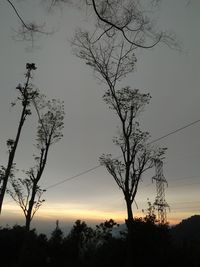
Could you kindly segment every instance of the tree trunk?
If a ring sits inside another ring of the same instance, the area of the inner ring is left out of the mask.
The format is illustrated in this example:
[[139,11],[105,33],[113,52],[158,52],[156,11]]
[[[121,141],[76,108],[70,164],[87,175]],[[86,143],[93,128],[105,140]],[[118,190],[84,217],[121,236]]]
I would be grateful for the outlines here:
[[132,204],[130,200],[128,199],[126,199],[127,213],[128,217],[126,221],[127,229],[128,229],[127,244],[126,267],[133,267],[133,249],[133,219]]
[[31,198],[29,202],[28,210],[26,216],[26,222],[25,226],[27,231],[31,230],[30,229],[30,225],[32,218],[32,212],[34,204],[36,192],[37,192],[37,183],[35,180],[35,183],[33,185]]
[[21,132],[25,119],[25,113],[27,105],[27,98],[23,107],[23,109],[21,115],[21,116],[18,128],[16,137],[14,143],[14,144],[10,152],[8,162],[6,169],[5,174],[3,178],[3,183],[1,187],[0,194],[0,214],[1,214],[4,197],[6,190],[9,177],[11,173],[12,168],[15,155],[16,151],[20,136]]
[[50,141],[46,146],[44,157],[43,159],[43,152],[41,155],[41,160],[40,158],[41,163],[38,170],[36,178],[33,180],[33,184],[32,189],[31,198],[29,202],[29,205],[28,210],[26,216],[26,230],[29,231],[30,229],[30,225],[32,218],[34,214],[32,214],[33,209],[35,200],[35,198],[37,191],[37,185],[42,175],[46,164],[48,152],[49,151]]
[[126,221],[126,223],[128,230],[128,234],[132,234],[133,228],[133,218],[132,205],[131,201],[128,199],[126,199],[127,213],[128,217]]
[[[29,86],[29,81],[31,77],[31,70],[37,69],[35,68],[35,64],[28,64],[26,65],[27,71],[26,75],[25,73],[26,81],[24,87],[25,88],[18,88],[17,86],[17,89],[19,89],[21,93],[21,97],[20,97],[23,108],[22,107],[21,115],[17,131],[17,134],[10,152],[6,169],[5,174],[3,178],[3,183],[0,189],[0,214],[1,214],[4,197],[6,191],[8,180],[10,176],[12,169],[13,163],[15,156],[16,151],[20,137],[22,129],[23,126],[26,118],[27,113],[26,112],[27,107],[29,104],[29,96],[28,89],[31,89],[27,86]],[[22,96],[22,100],[21,98]]]
[[25,225],[26,231],[29,231],[30,229],[31,218],[31,214],[29,211],[26,217],[26,224]]

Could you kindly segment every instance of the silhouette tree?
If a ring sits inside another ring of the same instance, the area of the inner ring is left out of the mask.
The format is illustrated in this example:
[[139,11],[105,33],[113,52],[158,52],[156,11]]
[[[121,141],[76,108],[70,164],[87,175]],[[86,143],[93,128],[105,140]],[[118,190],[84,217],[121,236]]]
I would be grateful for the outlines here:
[[[118,130],[118,136],[114,137],[113,141],[116,146],[118,146],[121,152],[121,157],[115,158],[110,154],[100,156],[100,163],[105,166],[114,179],[117,184],[122,191],[125,199],[127,210],[127,219],[126,223],[128,228],[129,238],[133,233],[133,218],[132,205],[138,190],[139,184],[143,175],[146,171],[154,166],[154,160],[161,157],[166,150],[162,148],[156,148],[148,142],[150,136],[148,132],[141,130],[138,120],[138,116],[144,108],[149,102],[151,98],[149,94],[140,93],[138,89],[132,89],[128,86],[126,87],[118,88],[119,82],[135,69],[136,59],[134,52],[136,46],[129,45],[123,40],[119,41],[118,38],[106,39],[97,43],[92,43],[89,33],[80,31],[77,32],[73,41],[74,51],[76,55],[82,59],[93,69],[96,76],[98,78],[107,85],[107,89],[103,95],[103,99],[108,106],[115,112],[120,123]],[[131,250],[127,253],[131,257]]]
[[49,239],[50,243],[58,244],[61,244],[63,240],[63,233],[59,226],[59,220],[56,220],[56,226],[52,233],[51,234],[50,241]]
[[59,226],[59,222],[57,219],[56,224],[56,226],[52,233],[51,232],[51,236],[49,240],[49,260],[50,266],[64,266],[64,264],[66,257],[67,250],[64,250],[64,242],[63,233]]
[[[148,208],[146,210],[146,214],[144,218],[143,217],[144,222],[151,224],[154,224],[155,225],[157,221],[155,212],[156,210],[156,208],[154,204],[152,204],[148,199],[147,205],[148,203]],[[143,212],[145,212],[144,209]]]
[[164,149],[156,149],[147,142],[149,138],[149,133],[141,130],[138,121],[138,116],[144,108],[146,104],[148,104],[151,98],[149,94],[141,94],[138,89],[132,89],[129,87],[117,88],[119,82],[135,69],[136,59],[133,45],[127,47],[123,40],[120,42],[114,38],[106,41],[103,43],[93,44],[88,33],[79,31],[76,35],[74,41],[73,39],[74,50],[77,56],[86,61],[86,64],[93,68],[95,74],[102,82],[106,83],[108,88],[103,96],[103,99],[110,109],[114,111],[118,118],[120,123],[119,131],[119,135],[113,139],[114,144],[120,148],[123,157],[113,158],[110,154],[101,156],[100,160],[101,164],[105,166],[123,192],[126,201],[128,217],[128,228],[132,224],[133,216],[131,207],[136,195],[139,183],[143,173],[154,165],[154,159],[163,155]]
[[29,230],[31,221],[33,217],[44,201],[45,200],[40,198],[45,190],[42,190],[38,184],[41,179],[44,169],[46,165],[50,146],[55,143],[59,141],[62,137],[62,130],[64,126],[63,119],[64,121],[64,106],[62,101],[54,99],[46,101],[45,96],[41,96],[35,101],[34,99],[33,103],[37,112],[39,120],[38,121],[38,125],[36,142],[36,147],[39,152],[38,154],[34,156],[35,165],[26,172],[27,178],[23,180],[22,178],[17,180],[13,178],[11,181],[12,189],[8,191],[11,196],[20,207],[23,211],[26,221],[26,229]]
[[94,233],[91,227],[88,227],[86,223],[84,221],[78,220],[77,220],[73,226],[68,236],[68,240],[71,240],[74,245],[75,245],[76,249],[76,256],[80,259],[84,252],[84,250],[87,246],[87,244],[90,240],[93,237]]
[[96,228],[95,232],[96,238],[100,239],[98,240],[104,242],[109,240],[112,236],[112,231],[114,228],[119,226],[119,224],[118,224],[112,219],[108,220],[104,221],[106,222],[101,223],[98,225],[96,225]]
[[[37,90],[33,88],[33,86],[30,81],[32,77],[31,74],[33,70],[37,70],[34,63],[27,63],[26,66],[27,71],[25,75],[26,79],[24,85],[19,84],[16,88],[18,91],[19,97],[18,95],[17,101],[18,99],[21,103],[22,109],[20,118],[15,139],[8,139],[7,141],[8,153],[9,153],[7,166],[5,167],[1,166],[0,177],[0,214],[2,210],[2,208],[3,202],[7,186],[8,180],[11,175],[13,175],[14,160],[16,151],[19,141],[22,129],[27,116],[31,115],[31,112],[30,105],[32,101],[36,101],[38,94]],[[13,106],[17,103],[12,103]]]
[[142,175],[146,171],[154,166],[154,159],[163,155],[164,151],[162,148],[156,149],[148,143],[149,133],[145,132],[140,129],[138,121],[136,121],[137,116],[144,107],[149,101],[150,97],[149,94],[142,94],[137,90],[133,90],[128,87],[113,91],[107,91],[103,98],[117,114],[121,123],[121,127],[119,135],[113,139],[114,144],[120,148],[122,155],[120,158],[113,158],[111,154],[101,156],[100,160],[101,164],[105,166],[110,174],[111,174],[119,187],[122,191],[126,202],[128,219],[127,220],[127,226],[129,231],[132,232],[133,213],[132,212],[132,204],[135,198]]

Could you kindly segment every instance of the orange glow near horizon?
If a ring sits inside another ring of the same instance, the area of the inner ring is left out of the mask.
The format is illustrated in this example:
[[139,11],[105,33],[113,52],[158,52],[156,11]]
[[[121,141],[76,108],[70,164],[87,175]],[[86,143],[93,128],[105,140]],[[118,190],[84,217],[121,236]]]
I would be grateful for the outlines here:
[[[123,223],[124,221],[124,213],[120,211],[107,211],[103,210],[91,209],[86,206],[87,207],[79,207],[79,205],[67,205],[58,203],[50,206],[43,206],[37,213],[35,217],[38,220],[58,220],[56,219],[63,220],[74,220],[74,221],[79,219],[87,221],[102,221],[107,220],[112,218],[113,219],[119,223]],[[4,218],[8,217],[13,218],[17,218],[22,217],[23,219],[23,215],[21,209],[15,205],[10,203],[5,205],[4,204],[4,208],[3,212]]]
[[[108,209],[92,209],[89,205],[77,204],[73,204],[53,203],[53,204],[44,206],[39,210],[34,219],[38,220],[51,221],[59,220],[68,221],[74,221],[79,219],[87,222],[90,221],[102,222],[106,220],[112,219],[119,223],[124,223],[126,216],[126,212],[121,210],[116,210],[112,211]],[[6,218],[16,220],[23,220],[24,218],[21,209],[13,203],[9,203],[4,205],[3,216],[5,222]],[[171,226],[177,224],[184,219],[189,217],[193,215],[192,213],[188,212],[178,212],[174,213],[168,213],[168,221]],[[135,217],[142,217],[145,215],[140,212],[134,212]]]

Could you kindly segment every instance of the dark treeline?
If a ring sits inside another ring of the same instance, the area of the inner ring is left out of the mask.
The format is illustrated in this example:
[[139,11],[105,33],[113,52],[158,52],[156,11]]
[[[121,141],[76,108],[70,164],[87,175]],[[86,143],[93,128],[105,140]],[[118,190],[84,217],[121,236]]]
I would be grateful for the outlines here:
[[[64,236],[57,221],[56,226],[49,239],[43,234],[37,234],[35,230],[27,232],[25,228],[17,225],[12,228],[0,228],[0,235],[1,267],[23,267],[27,266],[32,267],[38,266],[49,267],[84,267],[99,266],[103,267],[112,266],[126,266],[127,240],[127,236],[126,232],[120,232],[116,223],[112,220],[107,221],[96,226],[96,228],[89,228],[85,222],[77,220],[68,235]],[[184,231],[184,223],[171,229],[168,225],[159,225],[155,224],[155,220],[148,216],[143,219],[139,218],[134,220],[134,235],[132,247],[132,253],[134,261],[134,266],[143,267],[153,267],[157,266],[168,267],[200,266],[200,239],[190,238],[186,236],[184,238],[180,237],[180,231]],[[117,236],[116,232],[120,233]]]

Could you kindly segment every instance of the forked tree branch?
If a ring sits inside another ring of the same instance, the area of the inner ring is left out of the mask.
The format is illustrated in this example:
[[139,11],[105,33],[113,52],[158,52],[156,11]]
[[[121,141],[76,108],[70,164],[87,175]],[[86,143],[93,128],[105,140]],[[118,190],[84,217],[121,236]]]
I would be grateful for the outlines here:
[[[111,26],[103,32],[94,42],[94,43],[98,41],[101,37],[113,28],[121,32],[126,41],[131,44],[139,48],[146,48],[144,49],[152,48],[158,44],[161,40],[162,36],[162,33],[161,33],[156,41],[151,45],[143,45],[133,41],[128,38],[124,30],[126,27],[129,31],[133,31],[128,26],[129,25],[125,25],[121,27],[117,25],[111,21],[110,21],[104,17],[98,12],[95,0],[92,0],[92,3],[94,11],[98,18],[100,20],[106,24]],[[141,28],[141,27],[139,27],[138,30],[139,32]],[[138,29],[134,30],[135,31],[137,31],[137,30]]]

